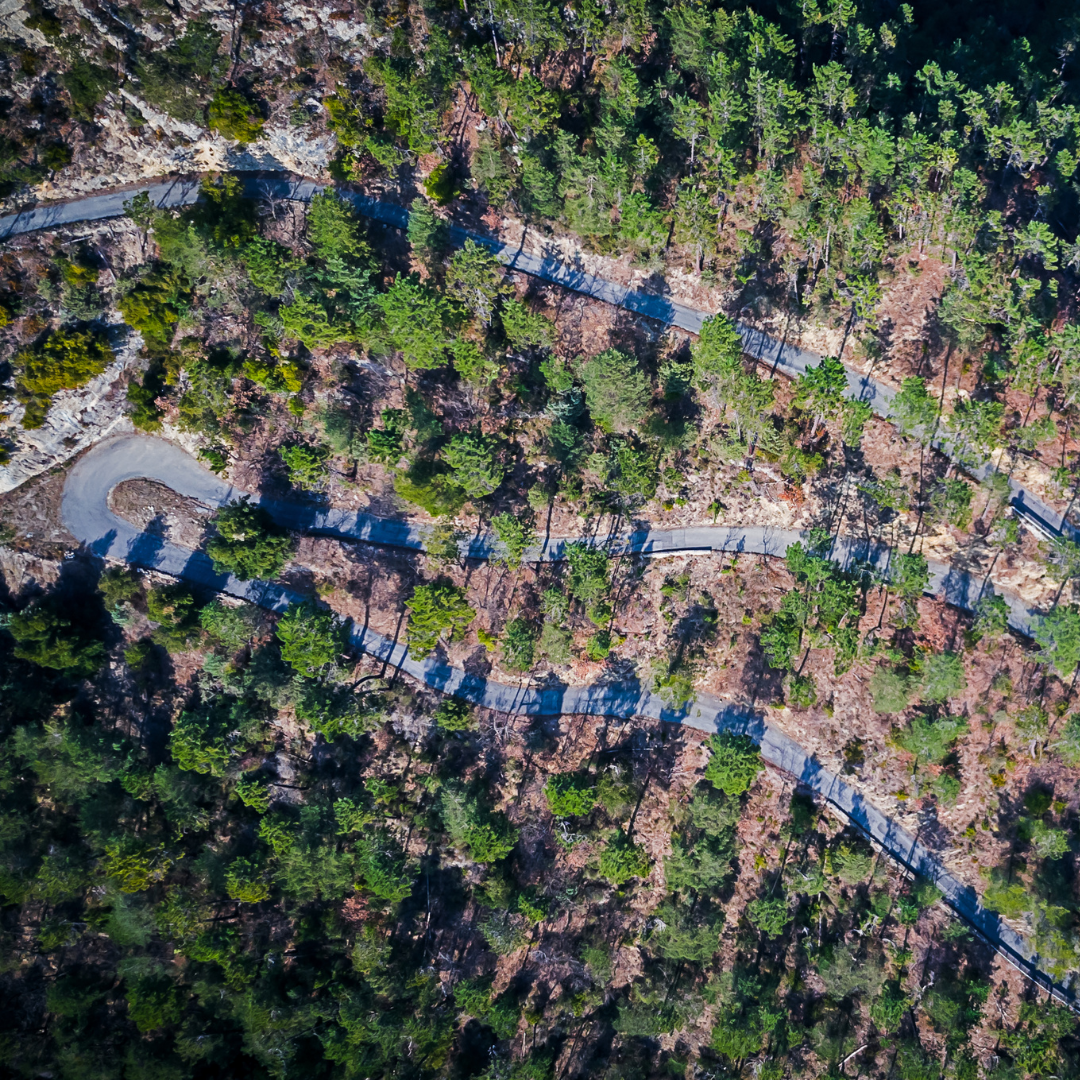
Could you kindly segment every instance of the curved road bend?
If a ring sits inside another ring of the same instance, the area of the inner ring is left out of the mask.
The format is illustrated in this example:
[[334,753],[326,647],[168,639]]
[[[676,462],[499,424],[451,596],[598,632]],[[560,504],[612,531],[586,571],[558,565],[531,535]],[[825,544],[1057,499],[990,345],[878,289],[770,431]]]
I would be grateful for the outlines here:
[[[936,882],[947,903],[1014,966],[1058,999],[1076,1009],[1077,1002],[1069,987],[1054,982],[1024,938],[980,904],[976,892],[949,873],[921,843],[757,713],[703,694],[689,707],[673,710],[636,680],[572,687],[556,682],[535,689],[471,675],[435,656],[420,660],[410,657],[405,646],[363,626],[350,628],[351,644],[431,687],[495,711],[543,716],[590,715],[629,718],[636,716],[683,724],[705,732],[736,731],[748,733],[760,742],[763,759],[822,796],[901,865]],[[108,493],[123,480],[147,478],[215,508],[243,494],[207,471],[179,447],[159,439],[134,434],[105,441],[83,456],[68,473],[61,502],[65,527],[94,554],[140,565],[279,611],[302,597],[274,583],[245,582],[217,573],[206,554],[182,548],[139,530],[109,510]],[[622,548],[650,554],[745,550],[779,555],[798,534],[722,527],[712,529],[641,532],[621,539]],[[423,547],[423,531],[407,525],[360,514],[321,510],[280,502],[262,503],[282,524],[337,536],[417,550]],[[556,540],[530,554],[537,558],[559,558],[566,540]],[[466,551],[470,557],[486,558],[495,548],[486,541],[473,541]],[[710,543],[697,543],[707,533]]]
[[[508,267],[696,334],[709,314],[674,301],[660,294],[637,291],[578,270],[552,254],[537,256],[488,236],[451,226],[451,238],[457,245],[470,238],[486,246]],[[144,190],[159,207],[178,207],[197,201],[200,182],[196,179],[170,179],[63,203],[47,204],[0,218],[0,241],[14,235],[90,220],[98,220],[122,216],[124,201]],[[803,373],[808,366],[820,364],[822,357],[743,324],[737,324],[747,354],[791,378]],[[1064,535],[1080,540],[1080,531],[1016,480],[1010,480],[1012,504],[1020,516],[1043,535]],[[245,190],[252,196],[307,201],[328,185],[282,173],[243,174]],[[850,391],[884,417],[890,417],[895,391],[872,377],[848,368],[847,374]],[[399,229],[408,227],[408,209],[351,191],[341,190],[362,215]],[[993,470],[985,465],[973,473],[980,481]]]

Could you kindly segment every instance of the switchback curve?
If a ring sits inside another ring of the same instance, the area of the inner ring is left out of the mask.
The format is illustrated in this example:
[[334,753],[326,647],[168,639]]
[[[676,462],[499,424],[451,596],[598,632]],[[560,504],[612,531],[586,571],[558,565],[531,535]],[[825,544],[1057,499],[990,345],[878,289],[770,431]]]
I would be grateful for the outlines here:
[[[1052,980],[1025,938],[980,904],[976,892],[947,871],[927,848],[777,728],[766,723],[760,711],[745,709],[703,694],[689,707],[673,710],[637,680],[573,687],[555,682],[539,687],[518,686],[468,674],[436,655],[420,661],[410,656],[405,646],[361,625],[349,627],[352,645],[437,690],[499,712],[535,715],[641,716],[707,731],[742,731],[759,740],[763,759],[824,798],[900,864],[936,883],[948,904],[1014,966],[1066,1005],[1077,1008],[1077,1000],[1069,988]],[[145,436],[129,435],[107,440],[84,455],[67,474],[62,501],[62,516],[67,529],[93,554],[139,565],[279,611],[302,597],[275,583],[241,581],[217,572],[206,554],[175,546],[124,521],[108,508],[108,493],[124,480],[150,479],[214,508],[244,494],[207,471],[176,445]],[[423,546],[423,533],[411,526],[363,515],[313,509],[286,503],[264,502],[263,506],[284,524],[350,539],[417,550]],[[762,534],[760,543],[752,530],[723,527],[715,531],[722,544],[708,550],[761,550],[779,555],[798,534]],[[663,530],[642,532],[640,545],[626,537],[616,542],[647,554],[701,551],[706,546],[679,542],[696,530],[676,530],[663,547],[647,546],[662,541]],[[537,557],[558,558],[560,539],[533,553]],[[481,558],[492,553],[476,547],[469,555]]]
[[[470,238],[488,248],[508,267],[698,335],[710,314],[677,302],[660,292],[643,292],[591,275],[569,264],[552,249],[539,256],[486,235],[451,226],[451,241],[458,245]],[[70,201],[39,206],[0,218],[0,239],[86,220],[102,220],[123,215],[125,200],[144,190],[159,207],[175,208],[195,202],[200,194],[199,178],[171,178]],[[737,323],[746,354],[792,378],[804,373],[808,366],[821,364],[822,357],[748,325]],[[1080,539],[1080,530],[1010,476],[1013,508],[1028,524],[1043,535]],[[307,201],[329,185],[283,173],[241,173],[246,192],[254,197]],[[895,391],[878,379],[848,367],[847,375],[850,392],[884,418],[890,418]],[[409,213],[407,208],[340,187],[339,191],[362,215],[399,229],[407,228]],[[986,464],[972,472],[980,481],[994,469]],[[940,440],[935,444],[947,453],[950,447]]]

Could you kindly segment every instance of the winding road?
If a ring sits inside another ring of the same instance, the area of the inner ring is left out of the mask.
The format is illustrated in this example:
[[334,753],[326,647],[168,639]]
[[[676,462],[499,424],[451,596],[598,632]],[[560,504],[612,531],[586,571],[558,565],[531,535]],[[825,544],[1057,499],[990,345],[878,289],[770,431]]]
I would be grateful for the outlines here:
[[[637,715],[707,731],[740,731],[759,741],[763,759],[824,798],[900,864],[936,882],[947,903],[1015,967],[1061,1001],[1077,1009],[1077,1000],[1070,988],[1052,980],[1025,938],[980,904],[976,892],[949,873],[921,843],[756,712],[702,694],[688,708],[672,709],[637,680],[573,687],[555,681],[539,687],[517,686],[469,674],[435,655],[421,661],[409,656],[405,646],[364,626],[350,626],[351,644],[434,689],[499,712],[545,716],[588,715],[629,718]],[[124,435],[102,442],[83,456],[67,474],[61,508],[64,524],[89,552],[149,568],[279,611],[303,597],[275,583],[245,582],[217,573],[206,554],[182,548],[135,527],[109,510],[109,492],[124,480],[151,479],[214,509],[244,494],[207,471],[178,446],[146,435]],[[723,526],[680,530],[646,530],[615,538],[613,548],[651,555],[733,550],[781,555],[798,533]],[[424,531],[406,524],[350,512],[326,510],[294,503],[263,501],[259,503],[285,527],[414,551],[423,549]],[[972,587],[947,568],[935,568],[939,589],[957,588],[955,602],[964,606]],[[885,551],[842,542],[833,555],[842,561],[861,554],[883,563]],[[465,556],[483,559],[497,551],[488,538],[477,538],[462,546]],[[567,540],[554,539],[528,553],[533,559],[558,559]],[[1030,620],[1035,614],[1013,598],[1013,617]]]
[[[470,238],[490,249],[507,267],[696,334],[710,314],[680,303],[659,292],[641,292],[587,273],[561,259],[555,252],[536,255],[492,237],[451,226],[451,240],[458,245]],[[174,208],[194,203],[199,197],[200,181],[197,177],[159,181],[61,203],[41,205],[0,218],[0,241],[21,234],[86,221],[114,218],[124,214],[124,202],[144,190],[158,207]],[[774,371],[794,378],[822,362],[822,357],[744,324],[737,324],[747,354]],[[1064,535],[1080,541],[1080,530],[1017,481],[1010,478],[1013,509],[1033,528],[1044,536]],[[329,185],[281,173],[243,173],[245,192],[255,198],[307,201]],[[895,391],[872,376],[847,367],[848,384],[852,394],[885,418],[890,417]],[[396,228],[407,228],[409,213],[406,208],[339,187],[339,191],[364,216]],[[994,469],[986,464],[972,473],[980,481]],[[948,446],[938,441],[938,447],[948,453]]]

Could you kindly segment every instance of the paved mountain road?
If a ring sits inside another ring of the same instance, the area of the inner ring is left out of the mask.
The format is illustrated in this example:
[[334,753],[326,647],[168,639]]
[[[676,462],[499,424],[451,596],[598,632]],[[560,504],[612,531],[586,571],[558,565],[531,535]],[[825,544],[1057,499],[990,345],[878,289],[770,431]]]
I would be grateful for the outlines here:
[[[1040,966],[1027,941],[993,913],[981,907],[976,892],[949,873],[923,844],[873,805],[756,712],[701,694],[690,708],[672,709],[636,680],[574,688],[557,682],[537,689],[470,675],[435,655],[421,661],[410,657],[405,646],[368,628],[354,625],[349,629],[353,645],[435,689],[499,712],[535,715],[641,716],[707,731],[744,731],[759,740],[763,759],[822,796],[900,864],[936,882],[949,905],[983,935],[1001,955],[1039,985],[1075,1009],[1077,1003],[1069,987],[1055,983]],[[206,554],[181,548],[139,529],[110,512],[108,493],[123,480],[147,478],[214,508],[243,493],[206,471],[182,449],[162,440],[134,434],[104,441],[82,457],[68,473],[61,504],[65,527],[93,553],[146,567],[280,611],[301,597],[276,584],[240,581],[216,572]],[[729,527],[641,532],[617,541],[615,545],[649,554],[707,550],[747,550],[779,555],[798,534]],[[263,506],[284,524],[348,538],[418,550],[423,546],[423,530],[365,515],[319,510],[282,502],[264,502]],[[560,538],[531,553],[535,558],[558,558],[565,541]],[[473,557],[487,557],[494,548],[478,539],[467,548]],[[845,545],[836,555],[846,559],[851,553]]]
[[[459,245],[468,237],[487,246],[506,266],[696,334],[710,314],[679,303],[659,293],[637,291],[581,271],[554,255],[536,255],[493,238],[452,226],[451,239]],[[124,202],[140,191],[146,191],[157,206],[178,207],[192,203],[199,197],[198,179],[170,179],[66,202],[33,207],[20,213],[0,217],[0,240],[15,235],[90,220],[102,220],[122,215]],[[793,378],[821,362],[822,357],[742,324],[738,324],[746,353],[772,369]],[[1031,525],[1045,535],[1063,534],[1080,540],[1080,531],[1016,480],[1010,480],[1013,508]],[[279,173],[243,173],[245,190],[252,196],[307,201],[328,185]],[[853,395],[866,402],[880,415],[889,417],[895,392],[873,377],[847,368],[848,384]],[[343,189],[341,193],[365,216],[403,230],[408,225],[408,209]],[[993,470],[985,465],[974,473],[980,480]]]

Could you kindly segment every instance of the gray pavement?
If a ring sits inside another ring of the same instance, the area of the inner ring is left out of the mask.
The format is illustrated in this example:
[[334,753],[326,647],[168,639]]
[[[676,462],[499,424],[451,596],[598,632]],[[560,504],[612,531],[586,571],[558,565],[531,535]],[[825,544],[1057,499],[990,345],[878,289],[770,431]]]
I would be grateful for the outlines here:
[[[660,292],[643,292],[588,274],[552,254],[538,256],[493,238],[452,226],[451,238],[458,245],[469,237],[488,247],[508,267],[697,334],[710,314],[674,301]],[[165,180],[67,202],[32,207],[20,213],[0,217],[0,238],[82,221],[106,219],[123,215],[123,203],[139,191],[146,191],[158,206],[177,207],[197,201],[199,189],[198,178]],[[795,377],[821,362],[822,357],[744,324],[737,324],[747,353],[771,370]],[[1016,480],[1010,479],[1013,506],[1020,517],[1042,534],[1080,539],[1080,531]],[[253,196],[306,201],[328,185],[279,173],[241,173],[246,191]],[[848,384],[853,395],[869,404],[879,415],[890,417],[895,391],[871,376],[848,368]],[[408,226],[408,209],[344,189],[340,192],[364,215],[399,229]],[[993,470],[987,465],[973,472],[981,480]],[[934,444],[948,454],[950,448],[943,439]]]
[[[352,645],[428,686],[499,712],[535,715],[641,716],[707,731],[741,731],[759,740],[763,759],[824,798],[901,865],[934,881],[950,906],[1014,966],[1060,1000],[1077,1007],[1070,988],[1053,982],[1022,935],[980,905],[976,892],[946,871],[931,851],[764,718],[762,713],[701,694],[690,706],[674,709],[636,680],[573,687],[557,682],[541,687],[510,684],[469,674],[438,653],[421,661],[409,655],[405,645],[363,626],[350,626]],[[302,597],[274,583],[244,582],[216,572],[206,554],[182,548],[139,530],[110,511],[108,493],[122,480],[151,478],[212,508],[244,494],[207,471],[176,445],[142,435],[127,435],[104,441],[80,459],[68,474],[62,499],[62,517],[67,528],[90,552],[156,570],[279,611]],[[650,530],[615,539],[615,547],[654,555],[690,551],[755,551],[780,556],[799,533],[719,526],[680,530]],[[276,502],[262,503],[283,525],[419,551],[424,543],[423,530],[373,517]],[[881,567],[887,558],[886,550],[840,540],[833,554],[839,559],[864,558]],[[559,559],[567,539],[555,539],[530,554],[535,558]],[[472,557],[488,557],[497,549],[484,539],[469,550]]]

